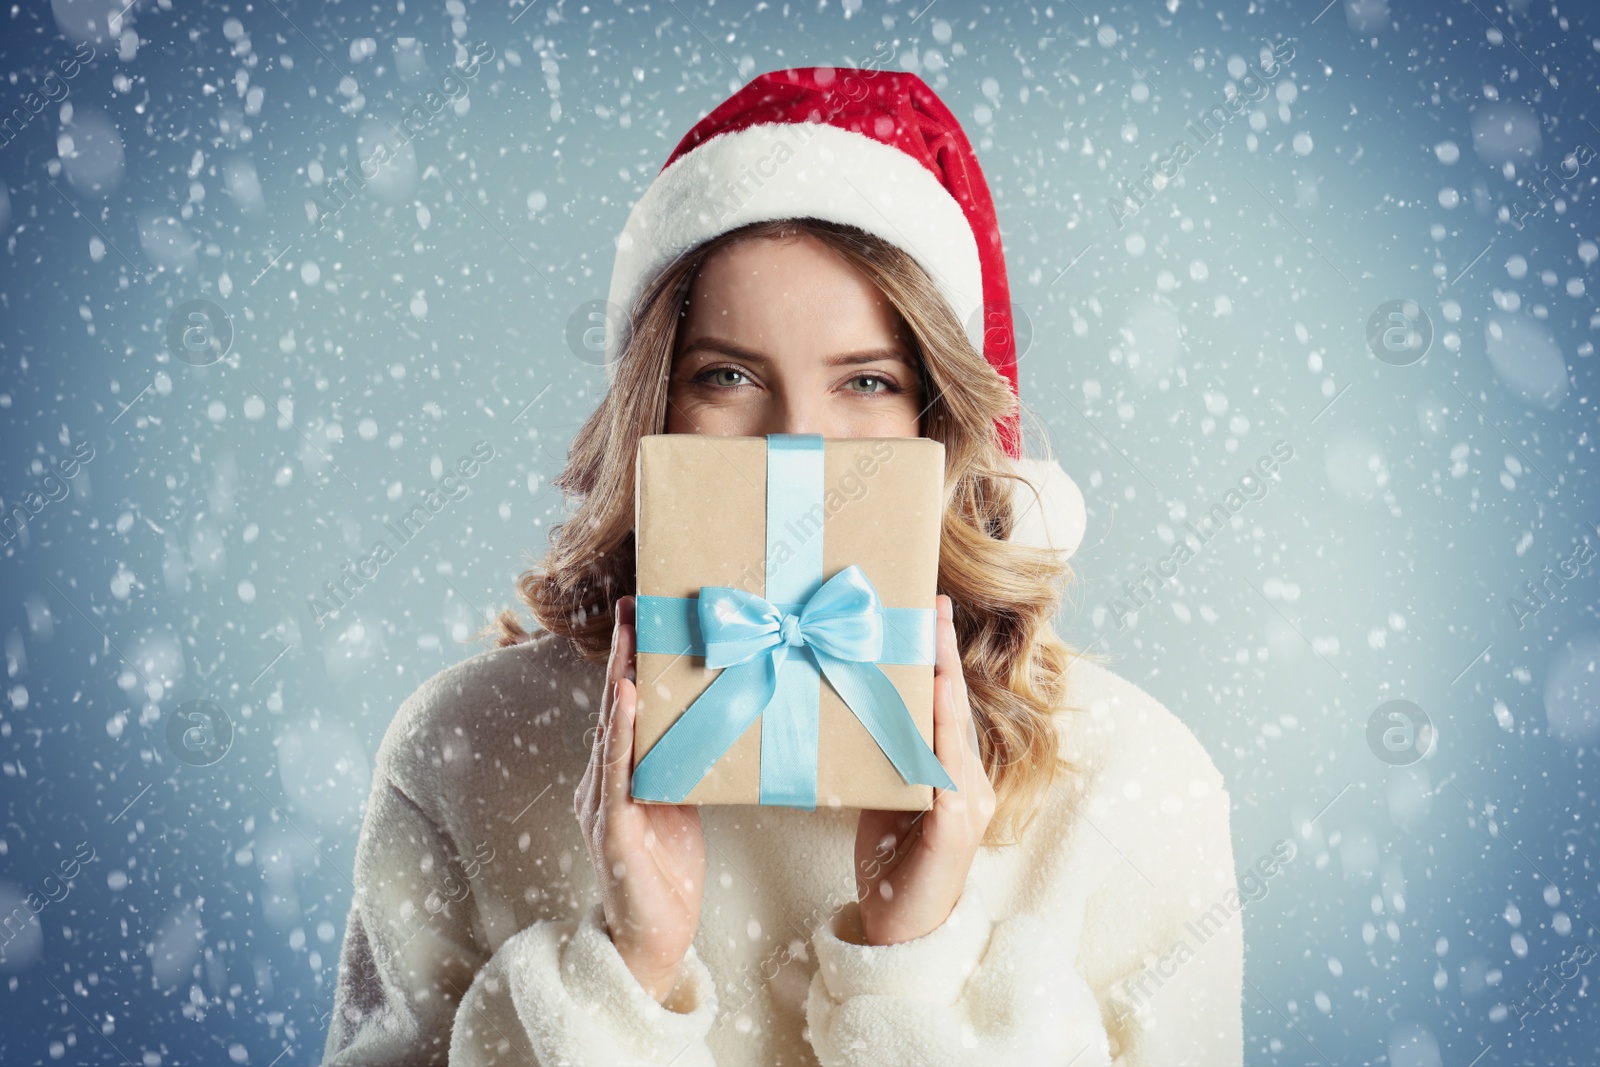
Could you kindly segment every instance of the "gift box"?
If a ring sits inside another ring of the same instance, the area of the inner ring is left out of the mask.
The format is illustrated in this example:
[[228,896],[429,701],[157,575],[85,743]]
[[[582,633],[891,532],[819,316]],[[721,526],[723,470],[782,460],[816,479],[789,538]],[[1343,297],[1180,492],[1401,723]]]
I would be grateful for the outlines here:
[[944,472],[944,445],[925,438],[825,438],[812,434],[769,434],[765,438],[666,434],[641,438],[636,468],[637,640],[633,798],[643,802],[776,805],[812,810],[821,805],[894,810],[927,810],[935,788],[955,788],[931,750],[937,578]]

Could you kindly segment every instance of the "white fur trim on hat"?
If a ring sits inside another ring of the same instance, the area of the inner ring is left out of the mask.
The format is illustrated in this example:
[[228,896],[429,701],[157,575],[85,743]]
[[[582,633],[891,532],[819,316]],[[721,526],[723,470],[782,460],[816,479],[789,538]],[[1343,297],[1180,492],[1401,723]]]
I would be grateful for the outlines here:
[[[929,170],[901,150],[859,133],[820,123],[765,123],[714,136],[675,161],[658,175],[632,210],[618,241],[609,297],[625,324],[647,285],[680,254],[721,233],[752,222],[806,216],[853,225],[899,246],[927,270],[978,350],[982,351],[982,278],[976,238],[958,202]],[[607,373],[614,376],[622,329],[607,330]]]

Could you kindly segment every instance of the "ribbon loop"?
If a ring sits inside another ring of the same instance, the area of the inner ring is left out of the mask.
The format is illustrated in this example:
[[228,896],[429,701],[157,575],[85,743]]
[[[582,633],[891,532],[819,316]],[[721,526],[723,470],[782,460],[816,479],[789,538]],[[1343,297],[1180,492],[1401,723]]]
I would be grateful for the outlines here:
[[877,593],[859,566],[852,564],[830,578],[808,602],[802,613],[802,627],[809,642],[836,658],[862,662],[876,662],[882,654],[884,633],[883,611]]
[[762,597],[737,588],[702,586],[698,600],[700,629],[705,645],[705,659],[707,668],[721,668],[748,661],[780,642],[781,613],[776,605]]

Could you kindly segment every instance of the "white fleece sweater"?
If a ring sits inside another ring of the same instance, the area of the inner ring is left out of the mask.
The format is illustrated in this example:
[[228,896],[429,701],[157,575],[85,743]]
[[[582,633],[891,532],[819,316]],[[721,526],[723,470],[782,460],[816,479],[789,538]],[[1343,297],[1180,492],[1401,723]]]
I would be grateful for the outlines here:
[[[852,866],[857,811],[703,806],[709,866],[701,920],[675,1000],[660,1006],[633,978],[605,933],[595,880],[574,815],[573,794],[590,752],[583,732],[597,719],[605,666],[579,660],[566,642],[543,634],[532,641],[475,655],[427,680],[401,707],[382,744],[356,860],[355,886],[324,1063],[351,1067],[433,1063],[543,1067],[810,1065],[1224,1067],[1241,1063],[1242,936],[1229,830],[1229,800],[1217,771],[1190,731],[1156,700],[1104,668],[1080,658],[1070,667],[1068,707],[1058,717],[1061,753],[1076,767],[1056,787],[1019,844],[978,851],[962,899],[944,924],[920,939],[885,947],[860,945]],[[1025,460],[1019,465],[1041,492],[1028,506],[1013,538],[1072,551],[1084,533],[1083,497],[1055,463]]]

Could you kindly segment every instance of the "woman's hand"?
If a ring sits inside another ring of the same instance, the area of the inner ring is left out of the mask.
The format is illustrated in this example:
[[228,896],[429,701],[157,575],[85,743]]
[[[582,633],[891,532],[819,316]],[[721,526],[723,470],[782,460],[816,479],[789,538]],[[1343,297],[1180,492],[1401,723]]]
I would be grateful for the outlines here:
[[575,809],[602,896],[608,933],[631,972],[658,1002],[665,1003],[677,982],[679,966],[693,940],[698,925],[705,875],[705,845],[697,806],[638,803],[630,795],[636,699],[634,597],[619,599],[599,726],[587,768],[574,794]]
[[869,945],[893,944],[925,936],[943,923],[961,897],[973,859],[996,808],[995,794],[982,762],[952,619],[950,598],[942,594],[937,597],[938,618],[934,694],[934,752],[958,791],[936,789],[932,809],[922,812],[863,810],[859,817],[855,851],[857,889],[862,930]]

